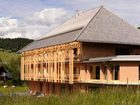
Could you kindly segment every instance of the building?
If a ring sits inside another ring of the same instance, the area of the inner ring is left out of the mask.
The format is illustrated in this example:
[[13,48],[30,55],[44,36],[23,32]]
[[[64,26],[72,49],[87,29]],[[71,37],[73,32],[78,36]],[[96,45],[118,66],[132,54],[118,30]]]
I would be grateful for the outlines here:
[[19,51],[21,54],[21,80],[25,80],[28,81],[30,90],[34,92],[38,91],[47,94],[59,94],[67,91],[71,92],[76,91],[87,91],[95,87],[101,86],[124,85],[139,85],[140,75],[140,31],[119,17],[115,15],[103,7],[99,7],[88,11],[78,13],[73,17],[65,22],[61,25],[48,33],[47,36],[50,36],[35,41],[25,47]]
[[[11,73],[7,70],[5,70],[3,66],[0,64],[0,82],[1,80],[5,82],[7,81],[5,80],[12,79],[12,77]],[[0,61],[0,63],[1,63],[1,62]]]

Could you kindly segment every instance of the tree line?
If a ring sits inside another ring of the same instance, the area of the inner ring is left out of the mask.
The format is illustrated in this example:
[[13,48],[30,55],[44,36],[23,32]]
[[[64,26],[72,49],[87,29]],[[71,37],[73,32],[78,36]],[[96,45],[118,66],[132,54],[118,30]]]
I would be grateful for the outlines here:
[[9,38],[0,38],[0,48],[13,52],[16,52],[25,46],[33,41],[32,39],[20,38],[11,39]]

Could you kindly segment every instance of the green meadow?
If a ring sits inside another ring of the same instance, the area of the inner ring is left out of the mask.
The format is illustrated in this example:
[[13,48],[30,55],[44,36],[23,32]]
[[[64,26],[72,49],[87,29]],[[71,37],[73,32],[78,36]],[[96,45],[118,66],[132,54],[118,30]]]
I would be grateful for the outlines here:
[[66,93],[60,96],[56,96],[52,95],[53,96],[47,96],[41,97],[26,95],[28,96],[22,96],[16,95],[10,96],[10,93],[19,92],[24,92],[28,90],[28,88],[26,87],[17,87],[13,88],[9,87],[4,89],[2,86],[0,89],[0,92],[4,92],[2,93],[6,95],[5,96],[1,96],[0,99],[0,105],[140,105],[140,94],[138,90],[139,89],[123,88],[111,88],[96,90],[93,91],[88,93],[82,93],[66,94]]
[[11,52],[7,50],[0,49],[0,58],[1,58],[3,62],[5,62],[9,63],[11,59],[16,58],[20,57],[19,56],[19,54],[14,53],[16,52]]

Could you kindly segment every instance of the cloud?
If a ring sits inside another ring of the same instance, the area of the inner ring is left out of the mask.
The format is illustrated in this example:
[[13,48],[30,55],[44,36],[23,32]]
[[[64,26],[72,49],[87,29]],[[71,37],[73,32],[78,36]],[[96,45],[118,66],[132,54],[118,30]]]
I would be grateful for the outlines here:
[[9,32],[13,31],[17,31],[16,30],[19,26],[18,20],[16,19],[12,19],[8,17],[1,17],[0,20],[0,35],[2,35]]
[[[71,13],[74,13],[75,10],[84,10],[91,9],[98,6],[103,5],[108,9],[114,13],[125,19],[129,22],[134,25],[139,25],[140,21],[139,16],[140,18],[140,1],[138,0],[61,0],[59,3],[58,0],[9,0],[0,0],[0,37],[7,37],[11,38],[18,37],[22,37],[36,39],[42,37],[44,37],[48,31],[57,26],[66,20],[71,16]],[[52,8],[52,6],[56,7],[58,8]],[[8,6],[11,5],[13,6]]]
[[44,9],[41,11],[35,13],[31,16],[30,16],[25,19],[29,21],[28,22],[32,23],[33,24],[44,24],[45,25],[58,24],[62,22],[67,18],[69,17],[68,13],[67,12],[64,8],[48,8]]
[[51,29],[55,27],[63,22],[67,19],[68,19],[70,15],[68,13],[65,9],[61,8],[46,8],[42,10],[34,13],[31,15],[22,19],[22,20],[10,18],[11,17],[1,17],[0,20],[0,37],[7,38],[26,37],[24,38],[36,39],[42,37]]
[[10,33],[6,33],[2,38],[18,38],[22,37],[22,34],[17,32],[8,32]]

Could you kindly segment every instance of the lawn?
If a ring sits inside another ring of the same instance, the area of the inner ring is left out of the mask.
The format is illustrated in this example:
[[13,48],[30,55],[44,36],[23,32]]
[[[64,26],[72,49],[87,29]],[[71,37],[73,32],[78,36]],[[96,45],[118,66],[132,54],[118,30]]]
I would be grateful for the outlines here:
[[[29,96],[17,96],[19,95],[11,96],[7,95],[7,96],[0,97],[0,105],[140,105],[140,95],[139,91],[136,91],[136,89],[120,88],[113,88],[109,89],[99,90],[87,93],[79,93],[69,94],[65,94],[61,96],[47,96],[43,97]],[[28,88],[27,87],[23,87],[9,88],[3,89],[1,86],[0,91],[1,91],[7,94],[11,92],[20,92],[28,90]]]

